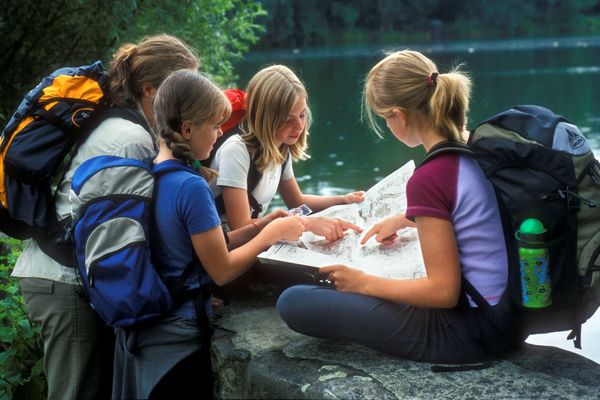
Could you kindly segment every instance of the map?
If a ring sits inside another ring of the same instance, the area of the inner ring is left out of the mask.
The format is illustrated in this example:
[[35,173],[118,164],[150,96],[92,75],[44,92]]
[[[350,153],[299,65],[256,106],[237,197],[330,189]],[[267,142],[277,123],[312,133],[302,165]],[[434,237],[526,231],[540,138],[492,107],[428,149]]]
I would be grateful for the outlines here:
[[415,169],[414,161],[411,161],[383,179],[367,191],[364,202],[335,206],[311,215],[343,219],[354,223],[364,229],[362,234],[349,230],[343,238],[334,242],[329,242],[320,236],[305,231],[298,242],[279,242],[258,256],[260,263],[307,267],[318,267],[334,264],[342,264],[365,271],[370,274],[391,278],[404,279],[418,278],[426,276],[424,265],[416,228],[407,228],[397,232],[398,238],[390,245],[379,244],[372,238],[364,245],[359,244],[363,234],[376,223],[388,216],[404,212],[406,205],[406,184]]

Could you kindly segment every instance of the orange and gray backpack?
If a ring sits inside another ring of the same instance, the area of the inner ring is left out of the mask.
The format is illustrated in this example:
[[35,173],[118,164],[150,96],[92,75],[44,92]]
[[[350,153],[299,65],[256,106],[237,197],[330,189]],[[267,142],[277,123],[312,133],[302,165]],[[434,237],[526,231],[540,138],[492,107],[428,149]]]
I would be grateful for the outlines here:
[[106,106],[105,86],[108,80],[102,63],[98,61],[88,66],[61,68],[46,77],[26,95],[5,128],[0,139],[0,231],[19,239],[34,238],[47,253],[60,261],[46,250],[65,240],[64,230],[56,219],[54,203],[55,192],[75,149],[86,138],[97,110]]

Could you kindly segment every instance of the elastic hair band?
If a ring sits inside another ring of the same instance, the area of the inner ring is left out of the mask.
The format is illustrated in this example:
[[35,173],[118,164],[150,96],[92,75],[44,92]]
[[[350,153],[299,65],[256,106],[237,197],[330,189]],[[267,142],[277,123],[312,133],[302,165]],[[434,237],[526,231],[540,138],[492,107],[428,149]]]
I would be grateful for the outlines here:
[[436,78],[437,78],[439,74],[438,72],[434,72],[430,74],[427,79],[427,86],[429,87],[435,84],[436,82]]

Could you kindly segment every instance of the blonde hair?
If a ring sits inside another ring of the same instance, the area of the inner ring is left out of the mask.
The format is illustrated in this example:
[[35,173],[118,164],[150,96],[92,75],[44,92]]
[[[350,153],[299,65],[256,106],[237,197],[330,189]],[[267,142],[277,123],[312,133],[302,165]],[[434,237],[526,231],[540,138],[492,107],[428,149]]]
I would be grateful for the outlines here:
[[436,130],[450,141],[463,142],[463,133],[466,128],[470,94],[472,84],[470,79],[466,73],[460,71],[460,65],[447,73],[439,74],[436,65],[427,57],[416,51],[405,50],[389,54],[372,68],[368,74],[363,93],[363,103],[370,126],[381,136],[381,129],[377,122],[376,116],[383,117],[390,116],[393,108],[398,108],[407,113],[409,117],[416,113],[431,123]]
[[[246,133],[243,137],[249,147],[256,164],[257,169],[262,172],[271,165],[281,165],[287,158],[290,153],[295,160],[309,158],[306,152],[308,131],[311,123],[311,114],[308,105],[308,96],[305,87],[293,71],[284,65],[272,65],[261,70],[254,75],[248,84],[246,98],[247,107],[246,122]],[[276,145],[276,132],[282,127],[295,104],[301,97],[307,100],[307,119],[304,128],[295,144],[291,146],[284,144],[281,149]]]
[[[193,167],[195,160],[189,144],[184,138],[180,131],[183,122],[201,125],[219,120],[218,125],[220,125],[229,118],[231,111],[231,104],[220,88],[215,85],[206,75],[186,69],[172,72],[159,87],[153,102],[154,120],[154,128],[159,140],[163,140],[175,158]],[[216,174],[211,170],[202,166],[201,171],[208,181]]]
[[145,38],[137,45],[128,43],[121,46],[114,54],[109,69],[109,95],[112,102],[119,106],[135,106],[142,97],[142,84],[150,84],[157,89],[164,79],[173,71],[186,68],[191,69],[198,69],[200,64],[199,60],[192,49],[181,40],[173,36],[164,34]]

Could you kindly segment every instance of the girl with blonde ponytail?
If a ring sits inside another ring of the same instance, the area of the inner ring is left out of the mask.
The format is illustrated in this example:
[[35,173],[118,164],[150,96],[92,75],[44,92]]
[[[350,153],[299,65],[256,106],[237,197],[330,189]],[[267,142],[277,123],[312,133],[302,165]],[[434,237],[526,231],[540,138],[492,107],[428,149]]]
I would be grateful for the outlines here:
[[[212,311],[210,299],[205,290],[211,281],[221,286],[235,279],[253,265],[258,254],[279,240],[297,240],[305,228],[300,217],[288,217],[275,219],[258,232],[255,226],[250,225],[231,233],[226,239],[205,174],[196,170],[196,160],[207,159],[215,142],[222,133],[220,126],[229,117],[231,106],[226,96],[208,77],[191,70],[179,70],[168,76],[158,89],[154,101],[154,125],[159,141],[159,153],[154,161],[155,189],[153,222],[151,234],[155,267],[164,280],[185,276],[184,301],[177,302],[175,308],[167,315],[149,325],[117,330],[113,398],[212,398],[212,372],[210,366],[210,330],[207,321]],[[185,275],[191,266],[193,272]]]
[[[280,315],[292,329],[309,335],[349,340],[397,356],[419,361],[442,363],[474,363],[504,353],[521,341],[506,310],[500,309],[500,301],[507,284],[507,252],[495,194],[475,160],[466,155],[455,153],[445,153],[427,161],[417,168],[407,184],[407,206],[405,213],[389,217],[376,224],[363,236],[361,244],[365,244],[371,237],[383,245],[394,243],[398,230],[416,227],[419,237],[427,276],[419,279],[398,280],[371,275],[345,265],[334,265],[321,268],[321,273],[327,275],[336,287],[336,291],[310,286],[297,286],[287,289],[280,297],[277,305]],[[428,152],[446,142],[465,142],[467,138],[466,124],[471,82],[467,75],[457,69],[443,74],[432,61],[419,52],[405,50],[390,54],[374,66],[367,75],[363,96],[368,121],[377,133],[381,134],[377,119],[382,118],[394,136],[409,147],[423,146]],[[463,278],[470,282],[492,307],[494,312],[479,309],[460,289]]]

